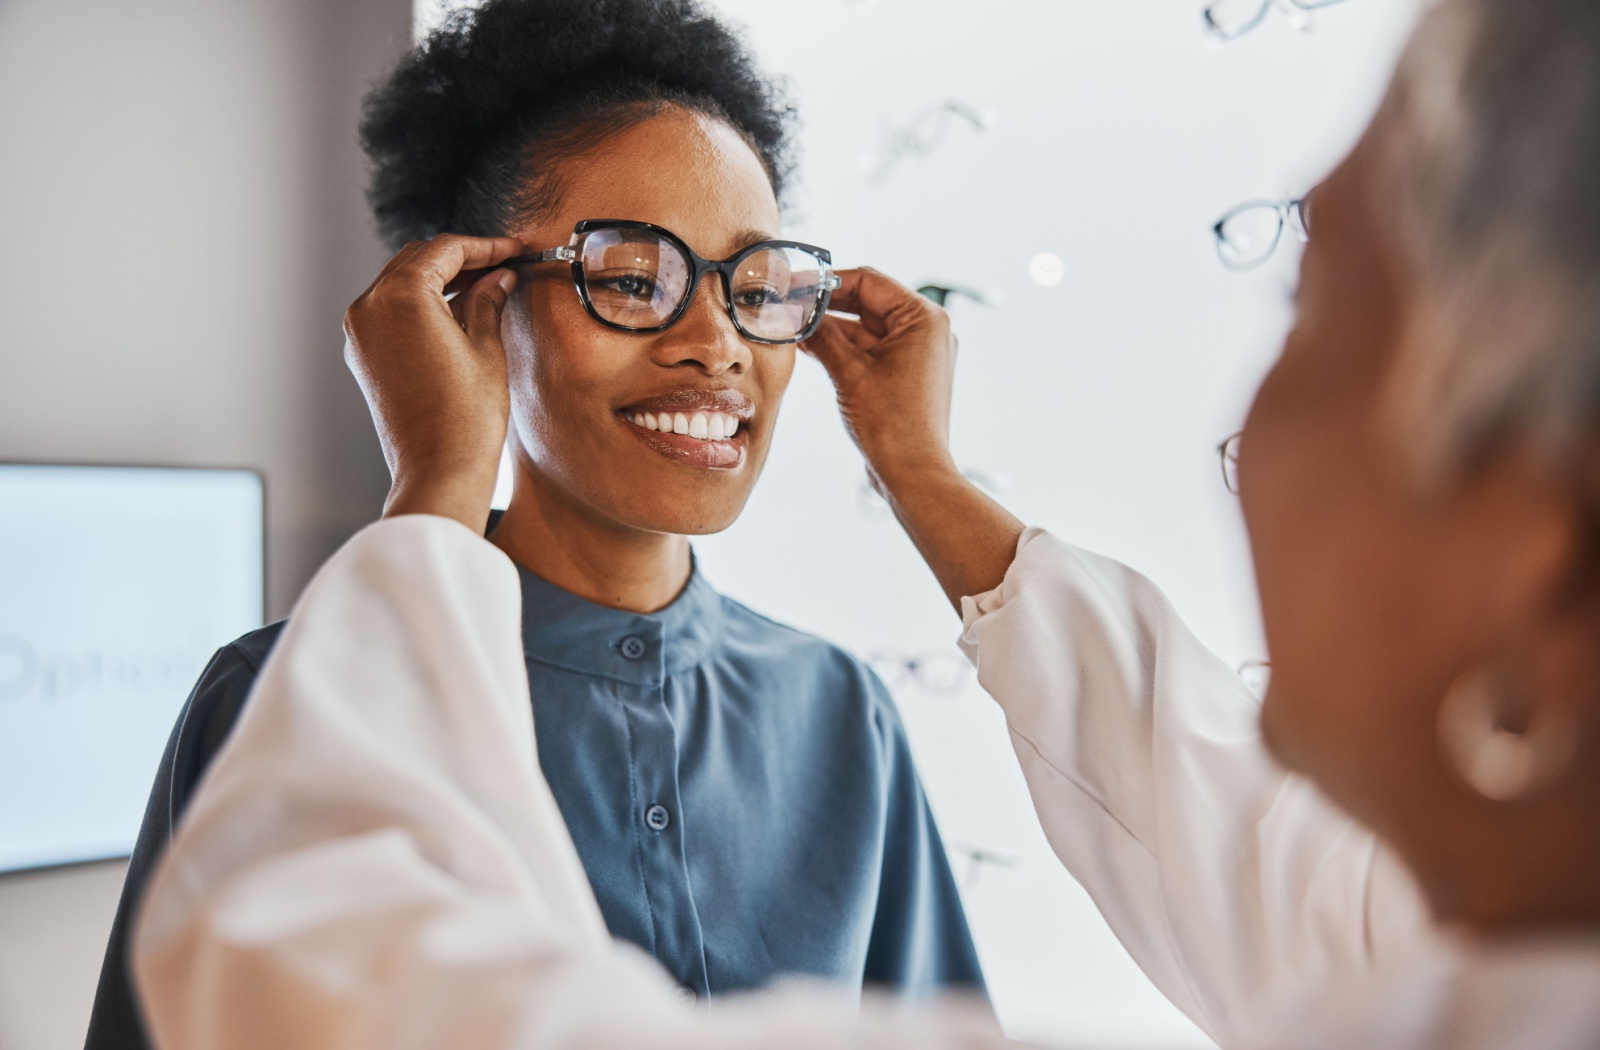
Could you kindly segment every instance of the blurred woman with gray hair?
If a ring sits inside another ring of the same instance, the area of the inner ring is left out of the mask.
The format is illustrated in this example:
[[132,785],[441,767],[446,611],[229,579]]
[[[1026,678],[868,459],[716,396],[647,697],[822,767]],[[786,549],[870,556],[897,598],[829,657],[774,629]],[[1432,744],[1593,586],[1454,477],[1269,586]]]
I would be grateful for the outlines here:
[[[897,515],[964,619],[963,639],[1009,728],[1049,840],[1151,979],[1224,1047],[1591,1047],[1600,1045],[1600,193],[1600,6],[1580,0],[1446,0],[1425,16],[1367,136],[1308,201],[1309,233],[1294,331],[1255,400],[1241,443],[1240,478],[1274,673],[1263,703],[1193,637],[1151,582],[1017,520],[960,475],[946,444],[955,347],[943,312],[872,270],[846,273],[829,320],[807,345],[832,375],[845,419]],[[374,818],[382,794],[290,791],[287,772],[318,761],[288,726],[361,714],[361,652],[383,648],[480,669],[386,684],[381,702],[474,724],[526,706],[510,602],[455,602],[437,559],[472,561],[485,588],[510,572],[482,540],[431,517],[379,523],[331,562],[298,618],[329,633],[361,623],[363,645],[318,648],[313,627],[292,639],[192,810],[151,893],[137,947],[140,983],[169,1047],[199,1046],[234,1022],[299,1038],[286,1018],[315,1015],[325,1030],[382,1005],[411,1045],[443,1045],[473,986],[436,977],[472,954],[503,981],[469,1013],[486,1045],[638,1046],[984,1045],[983,1032],[873,1015],[871,1033],[822,1010],[767,1003],[693,1016],[583,923],[559,834],[538,814],[506,812],[477,784],[537,775],[459,727],[394,741],[384,769],[431,769],[433,789],[459,805],[479,790],[483,821],[442,820],[414,803]],[[390,908],[364,894],[319,900],[314,923],[277,936],[237,890],[277,879],[310,892],[295,852],[349,845],[341,806],[417,847],[370,858],[370,884],[419,885],[417,869],[445,887],[425,908],[413,894]],[[514,856],[516,897],[468,859],[498,835],[525,844]],[[373,410],[402,414],[422,384],[400,363],[374,362],[393,395]],[[243,843],[227,817],[255,804],[257,835]],[[432,681],[477,681],[478,696],[444,695]],[[484,921],[488,901],[519,921]],[[462,343],[440,355],[494,352]],[[380,1045],[345,1035],[324,1045]]]

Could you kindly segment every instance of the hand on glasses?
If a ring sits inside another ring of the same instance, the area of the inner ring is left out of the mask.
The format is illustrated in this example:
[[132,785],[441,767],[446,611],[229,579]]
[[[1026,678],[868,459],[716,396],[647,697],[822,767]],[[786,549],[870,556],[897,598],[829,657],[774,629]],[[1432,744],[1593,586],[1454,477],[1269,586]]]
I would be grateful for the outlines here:
[[959,473],[949,455],[948,434],[956,345],[945,310],[875,270],[861,269],[841,272],[841,287],[833,294],[830,313],[803,346],[824,365],[832,379],[846,427],[880,479],[904,465],[913,470],[936,464]]
[[500,338],[500,317],[517,275],[499,266],[525,249],[515,238],[478,238],[445,234],[428,241],[407,244],[347,310],[345,358],[369,405],[393,482],[383,514],[430,513],[452,518],[481,534],[486,526],[510,409],[505,357]]

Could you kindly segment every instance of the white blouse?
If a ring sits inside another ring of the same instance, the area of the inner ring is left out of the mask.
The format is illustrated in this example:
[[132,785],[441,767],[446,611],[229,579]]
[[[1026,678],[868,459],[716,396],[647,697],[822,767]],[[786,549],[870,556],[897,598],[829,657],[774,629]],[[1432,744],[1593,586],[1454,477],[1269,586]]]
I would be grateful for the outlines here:
[[963,602],[963,646],[977,664],[980,682],[1002,708],[1040,820],[1057,856],[1089,893],[1125,947],[1160,990],[1223,1047],[1452,1049],[1600,1047],[1600,941],[1590,936],[1480,945],[1433,927],[1415,882],[1393,854],[1304,780],[1275,766],[1259,738],[1259,704],[1234,671],[1201,645],[1153,583],[1127,567],[1030,528],[1000,588]]
[[[229,741],[211,766],[147,892],[133,941],[135,976],[155,1045],[166,1050],[227,1046],[338,1048],[1000,1047],[982,1012],[953,1007],[921,1015],[796,988],[689,1010],[648,957],[609,938],[536,759],[514,566],[496,549],[455,522],[413,515],[374,524],[349,542],[312,581]],[[1600,946],[1591,940],[1477,947],[1432,930],[1411,879],[1373,837],[1267,758],[1256,729],[1257,703],[1235,674],[1195,640],[1154,585],[1130,570],[1030,529],[1001,588],[965,601],[963,642],[1007,720],[1042,823],[1060,859],[1088,890],[1125,946],[1160,989],[1224,1047],[1600,1047]]]
[[1016,559],[999,589],[965,602],[963,645],[977,664],[980,683],[1000,704],[1045,832],[1059,858],[1089,893],[1120,940],[1159,989],[1215,1040],[1232,1046],[1267,1005],[1330,976],[1365,971],[1422,934],[1427,920],[1410,877],[1370,833],[1327,803],[1308,782],[1286,773],[1270,759],[1260,740],[1258,701],[1234,671],[1199,643],[1154,584],[1125,565],[1082,551],[1036,528],[1023,534]]

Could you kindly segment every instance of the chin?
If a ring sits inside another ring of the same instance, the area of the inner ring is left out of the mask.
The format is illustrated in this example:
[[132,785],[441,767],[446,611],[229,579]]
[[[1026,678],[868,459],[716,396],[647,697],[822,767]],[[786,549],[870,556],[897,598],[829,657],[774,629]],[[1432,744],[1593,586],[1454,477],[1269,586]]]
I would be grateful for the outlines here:
[[726,513],[684,515],[680,514],[653,517],[648,523],[642,522],[636,524],[648,531],[685,536],[701,536],[718,534],[732,526],[740,516],[739,510]]
[[711,500],[696,500],[681,491],[643,504],[639,500],[624,501],[619,505],[613,505],[611,517],[626,527],[643,532],[689,536],[711,535],[725,531],[735,523],[741,515],[749,494],[746,490],[729,496],[734,498]]

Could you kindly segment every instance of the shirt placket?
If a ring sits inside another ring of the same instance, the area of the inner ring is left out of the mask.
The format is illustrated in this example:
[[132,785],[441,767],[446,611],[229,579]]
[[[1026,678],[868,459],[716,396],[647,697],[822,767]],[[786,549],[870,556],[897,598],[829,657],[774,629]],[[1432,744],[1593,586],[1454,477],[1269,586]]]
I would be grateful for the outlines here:
[[679,750],[677,734],[666,703],[668,639],[665,626],[657,620],[639,619],[629,633],[615,640],[618,654],[638,669],[637,685],[625,708],[630,742],[632,824],[635,829],[642,886],[650,916],[656,956],[688,991],[700,996],[709,994],[703,937],[685,861],[684,819],[679,782]]

